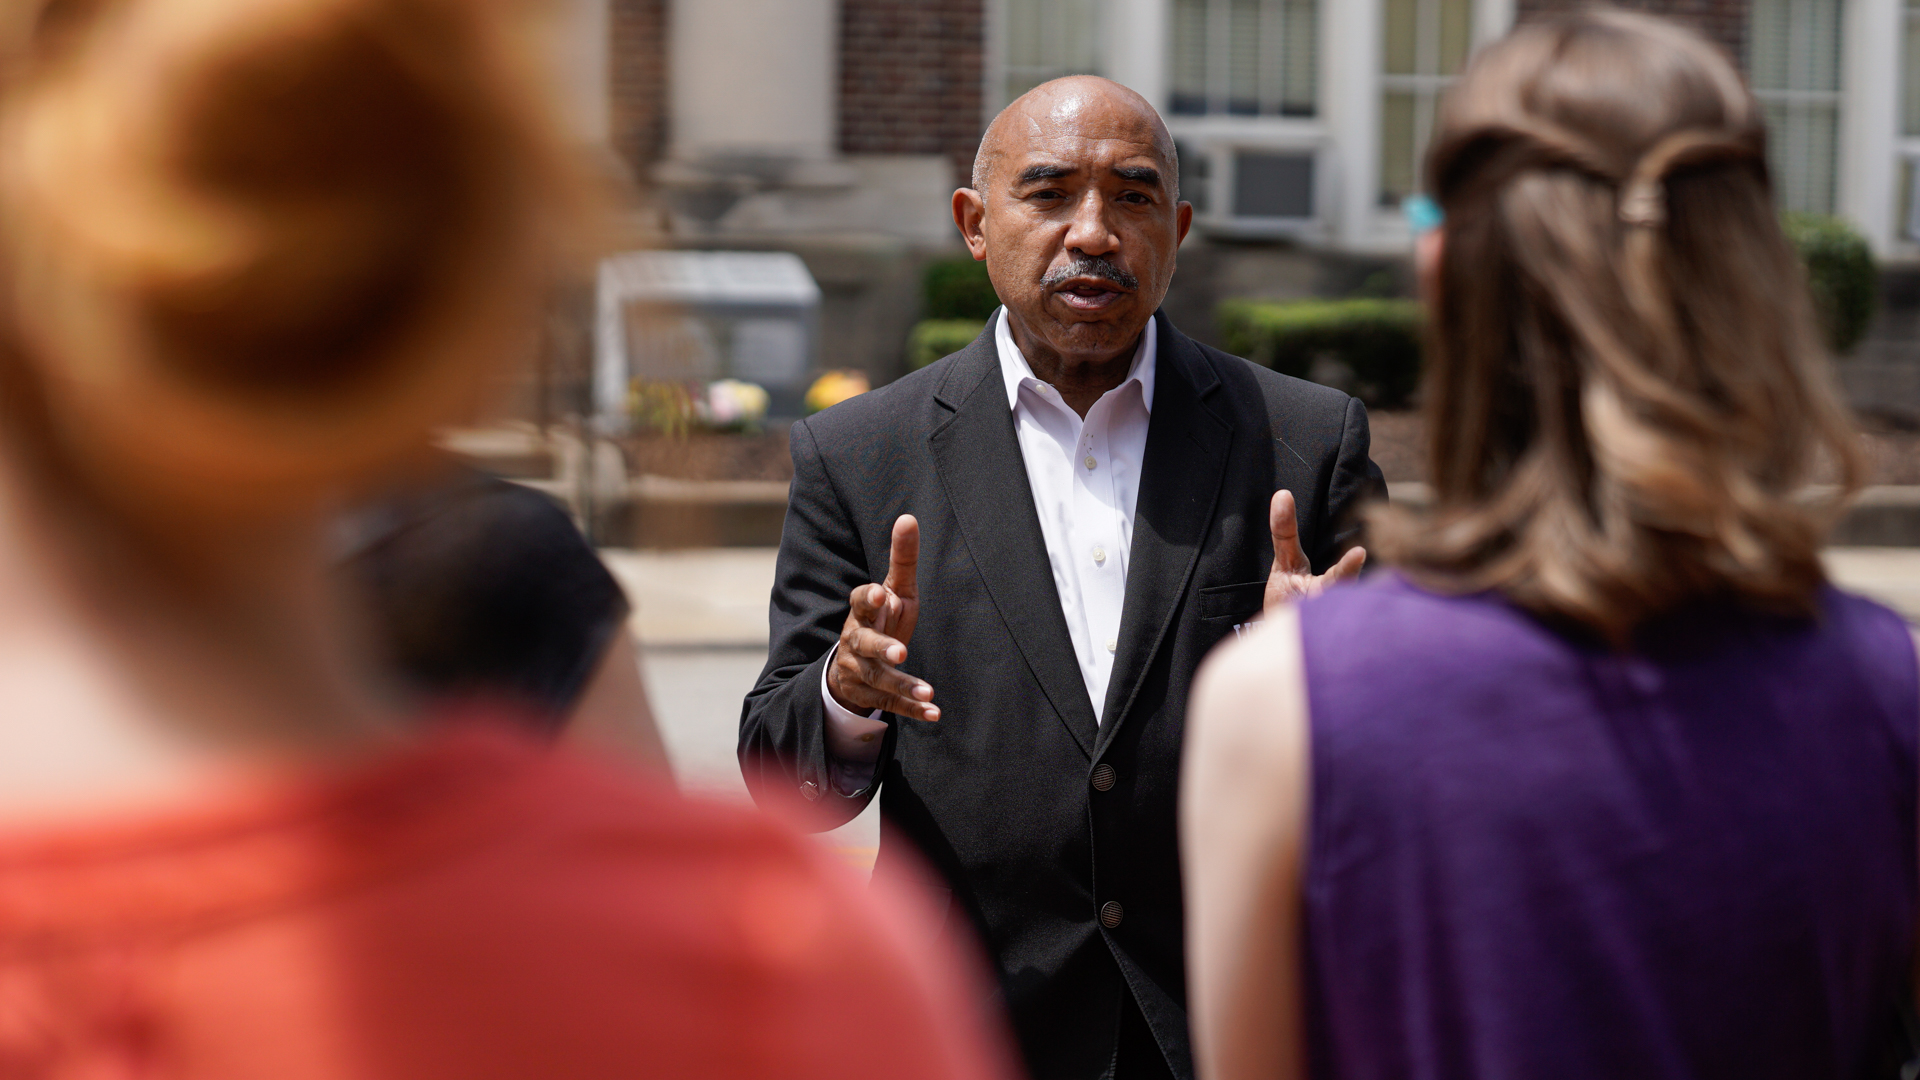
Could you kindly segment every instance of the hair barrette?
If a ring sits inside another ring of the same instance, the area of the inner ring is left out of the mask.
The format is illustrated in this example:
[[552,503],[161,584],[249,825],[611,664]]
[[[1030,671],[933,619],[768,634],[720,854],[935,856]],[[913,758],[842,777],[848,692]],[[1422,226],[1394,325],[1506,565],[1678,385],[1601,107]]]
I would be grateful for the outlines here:
[[1654,228],[1664,225],[1666,218],[1666,204],[1664,184],[1657,180],[1635,180],[1624,189],[1619,200],[1618,215],[1621,221],[1631,226]]
[[1401,205],[1402,212],[1412,231],[1416,237],[1439,228],[1444,224],[1445,218],[1444,212],[1436,202],[1425,194],[1416,194],[1404,200]]

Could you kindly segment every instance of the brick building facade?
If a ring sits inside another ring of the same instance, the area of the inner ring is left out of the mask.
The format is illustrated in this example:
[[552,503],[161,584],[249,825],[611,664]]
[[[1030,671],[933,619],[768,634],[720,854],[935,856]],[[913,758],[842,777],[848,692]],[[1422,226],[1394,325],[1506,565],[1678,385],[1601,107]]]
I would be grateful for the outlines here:
[[653,164],[665,154],[668,139],[667,34],[668,0],[608,0],[608,28],[610,59],[608,73],[610,144],[638,181],[646,177]]
[[[987,115],[1010,94],[1043,78],[1080,70],[1105,74],[1137,89],[1161,107],[1182,154],[1183,189],[1199,211],[1170,303],[1187,329],[1206,337],[1219,298],[1338,295],[1404,257],[1410,239],[1398,205],[1415,187],[1436,103],[1470,47],[1498,38],[1516,22],[1589,5],[1588,0],[1169,0],[579,0],[607,5],[609,141],[662,210],[666,241],[690,246],[793,250],[806,259],[827,296],[821,323],[830,352],[883,378],[897,368],[920,265],[955,252],[946,200],[964,181]],[[1888,260],[1920,260],[1920,117],[1903,117],[1909,34],[1920,35],[1920,10],[1897,0],[1615,0],[1617,6],[1672,18],[1703,33],[1746,67],[1779,129],[1782,205],[1849,218]],[[771,110],[778,123],[747,123]]]
[[[823,33],[822,152],[851,158],[937,156],[949,161],[953,182],[963,182],[985,118],[1007,89],[1010,54],[1028,51],[1027,37],[1059,37],[1070,24],[1089,41],[1046,46],[1062,55],[1022,59],[1022,64],[1101,72],[1137,87],[1161,104],[1184,147],[1201,153],[1195,171],[1216,178],[1198,191],[1202,232],[1329,239],[1337,248],[1383,251],[1399,243],[1390,218],[1371,208],[1395,203],[1425,141],[1423,116],[1449,74],[1440,70],[1384,71],[1378,43],[1394,37],[1393,21],[1418,10],[1422,28],[1459,17],[1427,12],[1466,10],[1474,42],[1490,40],[1515,21],[1588,5],[1592,0],[1406,0],[1396,5],[1360,0],[1281,0],[1260,10],[1312,7],[1313,60],[1288,45],[1288,70],[1318,70],[1318,101],[1274,110],[1225,100],[1243,80],[1240,64],[1279,65],[1279,54],[1244,62],[1238,0],[818,0]],[[674,10],[701,11],[710,3],[743,4],[741,26],[761,21],[779,0],[601,0],[609,7],[611,144],[644,183],[673,152]],[[1617,0],[1618,6],[1673,18],[1704,33],[1744,66],[1760,5],[1795,13],[1771,18],[1801,20],[1800,7],[1783,0]],[[1264,205],[1276,200],[1246,199],[1232,179],[1253,152],[1314,156],[1315,191],[1274,220],[1293,214],[1300,227],[1250,222],[1237,204]],[[1880,192],[1853,196],[1822,176],[1807,184],[1816,209],[1887,201]],[[1181,110],[1177,103],[1194,79],[1212,87],[1213,107]],[[1886,248],[1896,227],[1866,220],[1877,246]],[[1376,100],[1385,90],[1403,112],[1384,117]],[[1378,146],[1385,121],[1399,123],[1391,148]],[[1211,28],[1200,34],[1189,14],[1202,9]],[[1823,86],[1776,86],[1783,98]],[[1848,8],[1895,5],[1899,0],[1861,0]],[[1878,23],[1881,17],[1847,15],[1850,23]],[[1355,66],[1350,59],[1371,55],[1375,67]],[[1839,0],[1823,0],[1813,6],[1840,11]],[[1854,71],[1852,43],[1840,67]],[[1886,40],[1905,37],[1900,27],[1887,27]],[[751,66],[737,77],[753,82]]]
[[840,20],[839,147],[846,154],[943,154],[954,163],[956,182],[963,182],[981,137],[985,72],[985,0],[842,0]]
[[[964,182],[983,127],[987,0],[842,0],[839,16],[838,149],[845,154],[939,154],[953,162],[955,182]],[[670,141],[668,0],[608,0],[610,121],[612,146],[637,179],[644,180],[667,153]]]

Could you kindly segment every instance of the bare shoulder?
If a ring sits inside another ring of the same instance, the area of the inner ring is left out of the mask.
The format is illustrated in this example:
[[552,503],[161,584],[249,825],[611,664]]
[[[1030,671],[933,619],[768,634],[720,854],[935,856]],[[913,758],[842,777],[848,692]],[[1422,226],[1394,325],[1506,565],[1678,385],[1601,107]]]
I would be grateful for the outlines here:
[[1180,795],[1182,867],[1188,902],[1186,931],[1195,1056],[1203,1076],[1296,1078],[1305,1075],[1299,957],[1301,884],[1308,816],[1308,729],[1298,611],[1290,607],[1271,613],[1260,630],[1217,651],[1202,671],[1189,717]]
[[1257,630],[1216,650],[1200,670],[1187,722],[1187,754],[1191,768],[1237,774],[1244,770],[1271,777],[1274,769],[1296,769],[1306,722],[1306,702],[1298,610],[1290,606],[1272,614]]

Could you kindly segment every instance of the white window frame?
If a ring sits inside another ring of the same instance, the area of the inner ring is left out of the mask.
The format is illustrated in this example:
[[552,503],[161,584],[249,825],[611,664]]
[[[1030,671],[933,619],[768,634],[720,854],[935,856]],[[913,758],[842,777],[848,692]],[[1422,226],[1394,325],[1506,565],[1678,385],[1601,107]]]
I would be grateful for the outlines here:
[[[1920,256],[1920,134],[1909,135],[1905,131],[1909,118],[1899,113],[1906,105],[1908,62],[1917,59],[1902,55],[1896,69],[1896,129],[1894,206],[1888,247],[1890,251],[1914,257]],[[1895,36],[1904,50],[1911,30],[1920,25],[1920,8],[1909,9],[1903,1],[1896,4],[1898,25]],[[1906,191],[1900,189],[1901,174],[1911,168]],[[1907,203],[1907,215],[1901,215],[1901,203]]]
[[[1206,234],[1249,238],[1282,237],[1310,243],[1328,243],[1332,238],[1330,208],[1338,197],[1333,185],[1336,166],[1326,117],[1330,87],[1327,63],[1328,24],[1342,7],[1353,5],[1357,0],[1319,0],[1316,52],[1316,115],[1312,117],[1269,115],[1242,116],[1223,113],[1177,116],[1170,112],[1172,0],[1112,0],[1106,48],[1110,77],[1140,92],[1159,109],[1184,154],[1205,156],[1209,166],[1206,193],[1207,212],[1196,215],[1196,230]],[[1311,219],[1237,219],[1231,215],[1234,154],[1242,150],[1310,154],[1316,157],[1314,201],[1317,215]],[[1183,195],[1195,194],[1193,170],[1183,170]]]
[[[1840,5],[1839,24],[1840,44],[1838,88],[1831,90],[1785,89],[1752,87],[1753,96],[1763,106],[1824,106],[1832,108],[1835,120],[1835,149],[1832,214],[1844,213],[1846,153],[1844,145],[1848,123],[1848,51],[1858,31],[1849,17],[1860,6],[1848,0],[1834,0]],[[1809,43],[1805,34],[1792,34],[1789,39],[1787,65],[1789,72],[1804,70],[1807,64]],[[1750,40],[1753,14],[1750,6],[1748,12]]]
[[[1323,100],[1340,105],[1329,119],[1338,156],[1340,202],[1333,231],[1333,243],[1344,250],[1372,254],[1403,254],[1411,249],[1412,235],[1399,209],[1378,206],[1380,153],[1379,138],[1380,109],[1384,90],[1384,14],[1382,0],[1348,1],[1331,5],[1342,16],[1330,28],[1323,75],[1330,80]],[[1476,50],[1506,34],[1514,25],[1517,0],[1475,0],[1471,49]]]
[[[1459,75],[1427,74],[1394,74],[1382,70],[1379,77],[1379,93],[1383,98],[1389,93],[1412,94],[1414,102],[1413,156],[1415,171],[1415,189],[1419,187],[1420,164],[1431,141],[1435,107],[1440,96],[1457,79]],[[1440,65],[1441,30],[1440,21],[1441,0],[1416,0],[1415,67],[1421,71],[1437,71]],[[1476,14],[1483,0],[1469,0]],[[1372,196],[1378,204],[1379,192],[1378,176]],[[1385,147],[1376,147],[1377,161]],[[1383,12],[1382,29],[1386,26]],[[1384,70],[1384,54],[1381,65]]]
[[[1274,118],[1226,117],[1187,117],[1182,125],[1168,124],[1185,153],[1204,155],[1208,163],[1206,211],[1195,215],[1196,228],[1208,235],[1239,239],[1286,239],[1322,245],[1333,240],[1328,205],[1337,195],[1333,186],[1334,156],[1331,142],[1323,126],[1297,120],[1291,124],[1271,122]],[[1291,154],[1314,158],[1314,215],[1307,218],[1236,217],[1233,212],[1236,157],[1243,152]],[[1193,121],[1250,120],[1270,120],[1261,125]],[[1183,169],[1183,195],[1190,198],[1193,192]]]
[[1920,138],[1903,135],[1904,66],[1902,53],[1908,16],[1902,0],[1849,0],[1845,29],[1843,85],[1847,94],[1843,110],[1839,211],[1860,229],[1880,258],[1903,262],[1920,261],[1920,243],[1903,234],[1901,176],[1903,165],[1911,161],[1920,177]]
[[[1229,59],[1233,45],[1231,10],[1232,0],[1201,0],[1206,6],[1206,109],[1198,117],[1235,116],[1228,111],[1232,95],[1232,67]],[[1281,109],[1285,101],[1286,71],[1269,63],[1262,66],[1256,74],[1257,115],[1234,117],[1246,119],[1282,117]],[[1288,45],[1284,19],[1274,17],[1284,9],[1285,0],[1258,0],[1261,9],[1259,54],[1265,57],[1284,56]],[[1314,86],[1314,114],[1283,118],[1308,121],[1317,118],[1322,107],[1321,86]],[[1172,49],[1172,2],[1164,3],[1168,28],[1167,49]],[[1326,6],[1340,0],[1316,0],[1317,20],[1324,19]],[[1162,99],[1170,116],[1171,98],[1169,94]],[[1277,69],[1282,77],[1274,77]]]
[[[985,34],[983,71],[985,82],[982,103],[985,121],[989,121],[1011,102],[1006,95],[1007,80],[1016,72],[1009,55],[1008,34],[1010,20],[1007,8],[1011,0],[989,0],[985,6],[984,30]],[[1102,24],[1098,29],[1096,62],[1088,73],[1106,75],[1110,66],[1109,59],[1115,35],[1113,29],[1119,4],[1097,3]]]
[[[1377,207],[1382,50],[1382,0],[1319,0],[1316,117],[1214,115],[1164,118],[1186,151],[1210,156],[1210,213],[1197,222],[1201,229],[1223,235],[1285,235],[1304,242],[1357,253],[1398,254],[1410,250],[1411,236],[1399,212]],[[1231,154],[1240,149],[1316,154],[1316,219],[1306,223],[1235,222],[1230,216]],[[1106,75],[1140,92],[1165,113],[1169,104],[1169,30],[1172,11],[1169,0],[1107,0],[1102,59]],[[989,0],[985,106],[988,119],[1002,106],[996,99],[1005,84],[1005,0]],[[1475,0],[1473,48],[1504,35],[1514,23],[1515,0]]]

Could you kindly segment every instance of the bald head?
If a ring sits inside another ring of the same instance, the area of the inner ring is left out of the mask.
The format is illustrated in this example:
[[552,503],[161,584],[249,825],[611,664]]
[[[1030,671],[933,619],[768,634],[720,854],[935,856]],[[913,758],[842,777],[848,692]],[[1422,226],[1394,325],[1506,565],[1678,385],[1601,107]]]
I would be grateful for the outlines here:
[[1192,206],[1178,200],[1177,156],[1167,129],[1149,103],[1135,92],[1103,78],[1079,76],[1049,81],[1022,96],[995,118],[982,140],[972,186],[956,190],[951,201],[955,222],[975,259],[984,261],[1015,343],[1038,376],[1059,388],[1065,401],[1083,414],[1101,394],[1124,378],[1133,352],[1165,295],[1192,218]]
[[1154,146],[1166,172],[1170,195],[1177,200],[1179,191],[1178,160],[1174,142],[1158,113],[1144,97],[1122,85],[1098,76],[1078,75],[1051,80],[1030,90],[1002,110],[984,132],[973,166],[970,186],[977,192],[987,193],[994,167],[1003,159],[1025,153],[1035,142],[1060,134],[1091,137],[1143,138]]

